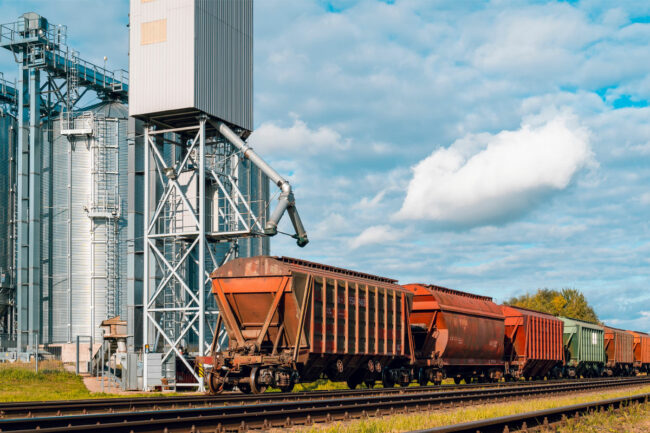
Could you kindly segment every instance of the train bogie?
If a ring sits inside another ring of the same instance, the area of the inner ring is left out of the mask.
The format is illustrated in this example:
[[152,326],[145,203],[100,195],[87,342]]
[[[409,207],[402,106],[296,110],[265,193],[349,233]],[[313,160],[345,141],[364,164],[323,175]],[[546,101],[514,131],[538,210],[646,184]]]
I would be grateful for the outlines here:
[[335,381],[346,381],[352,387],[364,382],[371,386],[377,379],[387,383],[409,383],[411,351],[408,317],[412,294],[397,284],[394,280],[291,258],[263,256],[237,259],[227,263],[212,274],[214,293],[229,337],[229,346],[219,351],[213,349],[214,366],[208,381],[214,391],[235,386],[246,392],[259,392],[267,386],[276,386],[288,391],[297,382],[309,382],[325,376]]
[[558,377],[561,373],[561,369],[564,357],[563,330],[563,322],[554,316],[549,314],[512,306],[502,305],[502,310],[505,317],[505,358],[507,366],[507,374],[514,378],[531,378]]

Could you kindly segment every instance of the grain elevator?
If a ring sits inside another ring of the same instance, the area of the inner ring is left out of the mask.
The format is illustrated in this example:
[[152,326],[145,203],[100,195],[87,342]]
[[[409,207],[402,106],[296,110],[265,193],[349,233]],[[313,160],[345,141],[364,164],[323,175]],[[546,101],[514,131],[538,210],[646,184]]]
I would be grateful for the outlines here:
[[35,12],[25,13],[13,22],[0,25],[0,43],[17,61],[17,75],[13,83],[0,76],[0,169],[4,175],[0,184],[0,222],[4,234],[0,243],[0,351],[5,358],[20,359],[46,356],[75,362],[79,371],[104,372],[103,355],[122,366],[122,387],[149,389],[161,385],[204,388],[202,375],[193,361],[206,353],[211,345],[225,342],[218,311],[210,290],[210,272],[235,257],[269,254],[269,237],[276,234],[279,220],[288,212],[300,247],[308,242],[289,183],[244,142],[253,130],[253,0],[131,0],[129,18],[129,72],[108,69],[88,61],[68,45],[67,26],[54,24]]

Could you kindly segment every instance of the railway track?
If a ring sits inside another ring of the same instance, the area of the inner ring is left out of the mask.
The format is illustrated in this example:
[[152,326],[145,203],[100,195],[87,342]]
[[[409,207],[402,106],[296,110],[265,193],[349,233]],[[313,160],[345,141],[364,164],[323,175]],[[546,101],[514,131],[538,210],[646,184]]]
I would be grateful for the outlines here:
[[425,392],[449,392],[491,388],[496,389],[511,387],[587,382],[592,379],[580,380],[556,380],[536,382],[507,382],[455,385],[430,386],[420,387],[317,391],[285,393],[267,393],[254,395],[237,393],[216,395],[199,395],[164,397],[116,398],[54,401],[44,401],[0,403],[0,419],[5,418],[70,415],[125,411],[174,409],[228,405],[246,405],[273,402],[288,402],[309,400],[403,394]]
[[462,391],[434,392],[419,388],[415,392],[368,395],[286,402],[275,401],[268,403],[229,405],[175,409],[135,411],[78,415],[0,419],[0,432],[25,432],[37,429],[41,432],[93,431],[98,432],[147,432],[206,431],[215,432],[236,431],[240,432],[250,429],[286,428],[295,425],[388,414],[427,410],[482,402],[551,394],[576,392],[607,388],[649,384],[650,377],[593,380],[589,381],[538,384],[510,387],[469,389]]
[[409,433],[501,433],[507,431],[513,432],[518,431],[526,431],[530,428],[544,427],[549,428],[562,423],[569,418],[576,418],[607,408],[619,409],[623,406],[633,403],[647,403],[650,398],[650,394],[639,394],[632,396],[610,399],[544,410],[530,412],[514,415],[482,420],[447,426],[415,431]]

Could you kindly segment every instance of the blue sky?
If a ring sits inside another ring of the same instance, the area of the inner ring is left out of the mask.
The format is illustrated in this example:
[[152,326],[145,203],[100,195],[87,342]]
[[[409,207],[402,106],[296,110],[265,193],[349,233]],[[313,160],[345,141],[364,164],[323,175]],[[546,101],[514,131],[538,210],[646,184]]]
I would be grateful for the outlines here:
[[[257,0],[255,4],[255,130],[250,142],[295,185],[297,201],[312,242],[304,249],[297,249],[290,238],[273,239],[273,254],[296,256],[397,278],[402,282],[432,282],[503,299],[539,288],[575,287],[585,292],[601,319],[618,326],[650,331],[650,74],[650,2],[610,2],[474,1],[351,1]],[[67,24],[71,43],[84,57],[101,63],[104,55],[113,68],[127,68],[128,1],[5,1],[0,1],[1,21],[10,21],[26,10],[37,10],[53,22]],[[0,57],[0,71],[13,78],[15,66],[8,52]]]

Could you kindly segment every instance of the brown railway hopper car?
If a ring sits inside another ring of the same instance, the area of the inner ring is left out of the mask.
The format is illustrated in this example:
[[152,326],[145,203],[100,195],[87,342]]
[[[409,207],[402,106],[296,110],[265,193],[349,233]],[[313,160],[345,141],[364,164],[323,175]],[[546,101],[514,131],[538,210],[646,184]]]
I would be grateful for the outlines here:
[[476,295],[432,285],[412,284],[404,286],[414,293],[413,305],[410,318],[412,335],[414,341],[416,373],[419,384],[425,384],[429,382],[440,383],[444,377],[453,377],[457,384],[463,379],[468,383],[474,380],[482,381],[497,380],[503,377],[504,363],[504,316],[499,306],[489,297]]
[[632,331],[628,331],[633,337],[634,368],[635,373],[650,372],[650,335],[642,332]]
[[631,374],[633,373],[634,355],[633,347],[634,341],[634,337],[628,332],[624,330],[604,326],[604,345],[606,357],[606,362],[603,374],[608,376],[617,375],[617,376]]
[[370,386],[378,379],[406,384],[410,381],[411,341],[408,319],[412,294],[391,279],[291,258],[261,256],[230,261],[212,273],[213,289],[229,339],[228,347],[218,353],[212,347],[213,367],[207,379],[210,390],[216,392],[237,387],[244,392],[261,392],[269,386],[278,387],[284,391],[290,391],[295,383],[313,381],[324,375],[334,381],[347,381],[352,388],[365,381]]
[[541,379],[545,377],[556,378],[561,375],[564,351],[563,336],[563,322],[554,316],[549,314],[512,306],[502,305],[501,309],[505,317],[505,347],[506,373],[509,377],[517,379],[523,377],[530,380],[532,378]]

